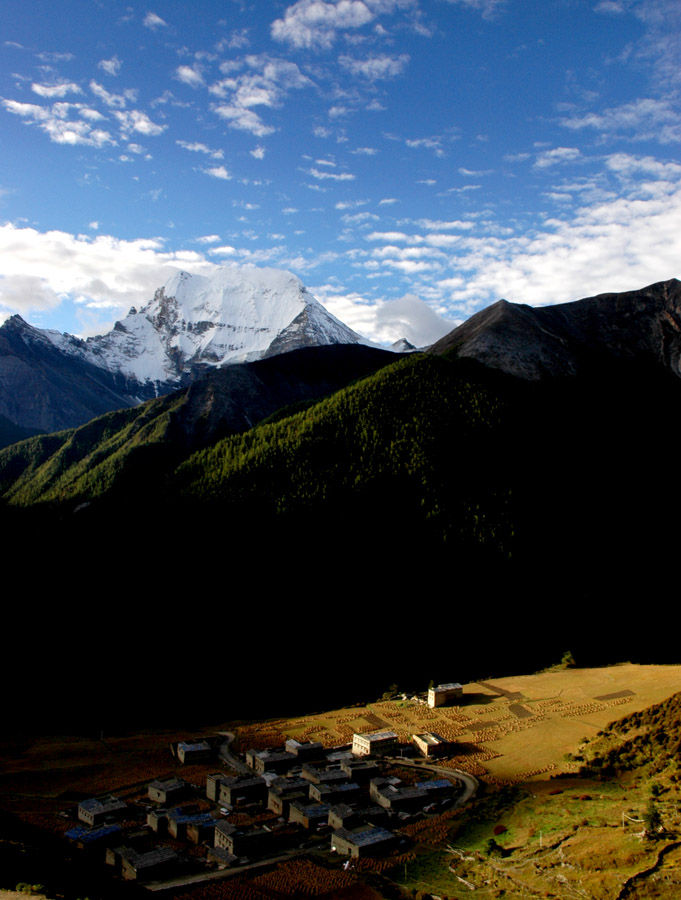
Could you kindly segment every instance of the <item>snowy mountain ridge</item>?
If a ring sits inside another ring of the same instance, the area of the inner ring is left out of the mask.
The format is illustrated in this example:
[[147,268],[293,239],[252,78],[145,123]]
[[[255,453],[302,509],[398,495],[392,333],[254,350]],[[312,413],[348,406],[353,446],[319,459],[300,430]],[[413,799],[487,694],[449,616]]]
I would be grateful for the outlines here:
[[159,394],[194,379],[205,368],[253,360],[300,347],[337,343],[367,343],[361,337],[330,314],[292,273],[277,269],[243,266],[219,268],[212,276],[192,275],[182,270],[173,275],[139,311],[134,308],[106,334],[82,340],[52,331],[41,332],[61,351],[147,386],[155,385]]

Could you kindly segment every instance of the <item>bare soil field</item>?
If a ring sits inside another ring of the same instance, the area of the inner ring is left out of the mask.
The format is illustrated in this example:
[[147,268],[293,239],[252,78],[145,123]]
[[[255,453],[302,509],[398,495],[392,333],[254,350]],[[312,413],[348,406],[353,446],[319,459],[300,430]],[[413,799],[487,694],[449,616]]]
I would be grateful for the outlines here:
[[29,897],[32,900],[45,900],[45,896],[43,894],[35,893],[28,894],[24,892],[19,892],[11,890],[6,890],[0,889],[0,900],[28,900]]
[[[681,690],[681,666],[646,666],[627,664],[603,669],[570,669],[495,680],[494,684],[507,691],[522,695],[521,707],[533,714],[505,720],[486,743],[495,748],[500,755],[484,764],[487,771],[501,780],[516,781],[532,780],[561,771],[571,771],[571,765],[563,761],[563,755],[571,751],[583,738],[592,737],[612,721],[661,701]],[[467,712],[477,708],[481,725],[487,718],[500,719],[499,711],[504,708],[514,715],[513,704],[501,696],[479,707],[466,707]],[[476,688],[469,685],[464,690],[465,697]]]
[[681,666],[649,666],[625,664],[619,666],[589,669],[565,669],[465,685],[462,703],[455,706],[434,709],[407,701],[381,701],[366,707],[340,710],[319,715],[249,725],[238,730],[241,747],[273,746],[291,736],[301,740],[318,740],[327,746],[350,741],[353,733],[389,728],[397,733],[400,741],[408,742],[414,732],[433,731],[458,743],[460,751],[451,762],[452,766],[500,782],[526,782],[573,770],[562,757],[574,749],[583,738],[593,736],[609,722],[658,702],[681,690]]

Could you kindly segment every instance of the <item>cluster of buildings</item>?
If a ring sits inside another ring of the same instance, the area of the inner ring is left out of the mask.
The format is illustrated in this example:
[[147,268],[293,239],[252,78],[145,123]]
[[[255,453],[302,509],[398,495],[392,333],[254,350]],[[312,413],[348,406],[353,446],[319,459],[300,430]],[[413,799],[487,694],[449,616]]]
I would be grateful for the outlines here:
[[[331,850],[355,857],[390,851],[404,839],[390,828],[424,812],[433,812],[453,802],[459,791],[459,784],[448,779],[436,779],[405,785],[398,777],[384,777],[385,759],[399,754],[397,735],[389,730],[370,734],[355,734],[351,748],[326,751],[320,743],[288,741],[283,749],[246,752],[246,761],[255,774],[236,776],[214,773],[207,777],[206,796],[226,811],[251,806],[269,810],[277,816],[278,823],[292,825],[313,833],[330,832]],[[271,850],[283,851],[284,846],[277,836],[277,828],[258,827],[248,830],[236,828],[227,817],[215,824],[214,850],[208,855],[221,864],[232,865],[240,855],[257,856]]]
[[[207,859],[225,868],[285,852],[307,835],[330,834],[330,850],[354,857],[388,852],[406,841],[394,828],[416,816],[439,811],[454,801],[461,785],[454,779],[432,778],[408,784],[391,774],[386,762],[404,752],[395,733],[388,730],[354,735],[351,746],[326,750],[321,743],[289,740],[280,748],[245,751],[247,774],[235,775],[220,771],[207,775],[203,797],[197,788],[178,776],[156,779],[147,786],[147,805],[129,804],[113,796],[85,800],[77,807],[80,824],[66,834],[82,847],[99,846],[106,848],[106,861],[126,879],[145,881],[163,880],[181,871],[186,862],[167,838],[208,846]],[[196,740],[174,744],[173,753],[182,762],[208,762],[215,752],[215,742]],[[433,732],[413,735],[413,745],[424,757],[436,757],[451,752],[451,743]],[[461,685],[449,684],[430,689],[427,703],[433,707],[452,702],[461,696]],[[234,811],[254,814],[236,817],[239,822],[257,819],[267,823],[243,827],[231,821]],[[269,820],[261,814],[271,812]]]

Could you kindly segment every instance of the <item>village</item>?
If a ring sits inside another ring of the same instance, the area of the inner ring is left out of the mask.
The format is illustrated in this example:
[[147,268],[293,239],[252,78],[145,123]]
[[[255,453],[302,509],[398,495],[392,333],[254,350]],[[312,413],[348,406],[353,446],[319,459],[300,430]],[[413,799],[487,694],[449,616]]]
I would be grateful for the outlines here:
[[[246,868],[314,851],[345,857],[345,868],[358,858],[401,852],[409,841],[399,828],[416,819],[439,813],[468,799],[476,789],[475,779],[453,769],[438,768],[438,762],[455,753],[454,744],[435,732],[413,733],[409,743],[400,743],[394,730],[354,733],[350,743],[328,748],[318,741],[286,740],[284,745],[262,749],[248,748],[236,754],[231,733],[178,741],[169,748],[179,767],[216,766],[200,785],[177,772],[151,781],[143,794],[124,798],[108,795],[86,798],[67,813],[79,822],[65,836],[85,853],[109,865],[118,876],[153,887],[226,876]],[[449,683],[430,688],[418,701],[432,707],[457,705],[464,691],[459,683]]]

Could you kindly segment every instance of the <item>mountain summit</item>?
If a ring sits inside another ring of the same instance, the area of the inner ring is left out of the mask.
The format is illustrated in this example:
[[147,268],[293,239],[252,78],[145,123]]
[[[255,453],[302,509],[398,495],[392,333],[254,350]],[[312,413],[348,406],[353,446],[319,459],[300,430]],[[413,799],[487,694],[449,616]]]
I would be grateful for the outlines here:
[[620,293],[608,293],[572,302],[537,308],[501,300],[473,316],[432,346],[430,352],[441,353],[455,350],[460,357],[468,357],[527,380],[535,381],[546,377],[568,376],[616,362],[650,366],[661,366],[681,377],[681,282],[675,278],[637,290]]
[[205,369],[232,363],[250,361],[305,346],[364,342],[358,335],[326,311],[295,275],[282,270],[244,266],[219,269],[209,277],[178,272],[156,291],[152,300],[138,311],[134,308],[107,334],[76,343],[74,339],[63,340],[55,335],[54,340],[69,352],[76,352],[95,364],[144,384],[155,383],[161,393],[193,380]]
[[15,315],[0,328],[0,413],[20,426],[48,431],[78,425],[103,412],[136,404],[187,385],[207,371],[229,364],[250,361],[309,346],[366,343],[361,337],[329,313],[294,274],[276,269],[247,266],[219,269],[208,277],[177,271],[141,310],[132,309],[109,333],[85,340],[55,331],[36,329]]

